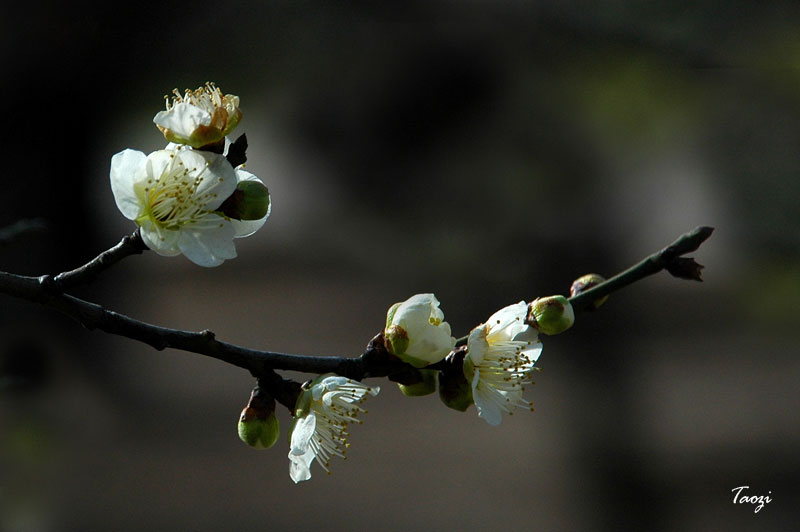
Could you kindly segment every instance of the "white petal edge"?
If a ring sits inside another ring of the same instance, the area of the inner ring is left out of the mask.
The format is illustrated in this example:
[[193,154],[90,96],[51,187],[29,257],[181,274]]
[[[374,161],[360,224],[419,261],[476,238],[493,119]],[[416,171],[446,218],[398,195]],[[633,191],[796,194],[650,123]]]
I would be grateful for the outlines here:
[[295,483],[311,479],[310,466],[316,456],[310,445],[316,426],[316,417],[313,413],[309,413],[308,415],[297,420],[291,434],[290,449],[288,456],[291,462],[290,467],[290,476]]
[[135,193],[134,185],[145,176],[145,163],[147,156],[138,150],[126,149],[112,156],[111,162],[110,175],[111,188],[117,207],[126,218],[134,220],[141,214],[143,206]]

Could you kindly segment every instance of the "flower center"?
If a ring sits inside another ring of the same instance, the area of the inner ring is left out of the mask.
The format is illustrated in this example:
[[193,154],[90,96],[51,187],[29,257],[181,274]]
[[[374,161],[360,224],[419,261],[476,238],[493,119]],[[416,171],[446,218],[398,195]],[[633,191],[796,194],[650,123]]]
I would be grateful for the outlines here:
[[197,224],[210,212],[207,208],[208,203],[216,198],[216,194],[212,193],[197,194],[197,189],[203,180],[203,176],[207,170],[208,164],[201,168],[187,168],[179,157],[171,156],[171,163],[160,177],[148,177],[143,187],[144,203],[144,213],[136,220],[140,225],[147,219],[158,227],[164,229],[178,229],[182,226],[192,223]]
[[480,371],[480,377],[483,382],[498,390],[506,392],[519,392],[524,391],[525,385],[533,382],[531,373],[536,370],[533,360],[524,352],[524,348],[528,346],[531,342],[517,341],[502,341],[488,345],[488,351],[481,363],[476,365],[476,370]]
[[223,100],[221,91],[213,83],[207,82],[204,87],[201,87],[195,90],[186,89],[184,95],[181,95],[177,89],[173,89],[172,102],[169,95],[165,96],[167,110],[171,109],[176,103],[188,103],[201,108],[213,114],[215,108],[222,106]]
[[365,388],[369,394],[372,390],[359,384],[353,385],[339,385],[335,391],[329,391],[330,404],[324,406],[324,401],[313,404],[312,408],[317,418],[316,432],[312,437],[310,444],[317,461],[326,472],[330,473],[330,460],[334,455],[346,460],[346,449],[350,446],[346,439],[349,435],[348,424],[352,422],[363,423],[357,416],[367,411],[358,406],[366,400],[364,393]]

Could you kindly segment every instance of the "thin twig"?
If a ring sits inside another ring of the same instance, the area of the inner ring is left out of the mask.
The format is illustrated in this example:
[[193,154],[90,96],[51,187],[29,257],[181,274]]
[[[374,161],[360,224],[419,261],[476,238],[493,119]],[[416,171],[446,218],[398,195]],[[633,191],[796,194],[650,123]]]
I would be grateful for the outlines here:
[[[673,271],[673,265],[677,265],[676,261],[683,255],[697,250],[702,243],[712,234],[714,228],[701,226],[683,235],[670,245],[658,252],[653,254],[626,270],[588,290],[568,299],[574,310],[579,311],[585,309],[595,301],[607,295],[633,283],[645,277],[659,272],[664,269],[668,269],[675,277],[688,278]],[[698,269],[697,276],[690,277],[699,281],[699,268],[703,267],[692,262]]]
[[137,254],[141,254],[144,250],[148,249],[142,240],[138,229],[133,233],[125,237],[116,245],[100,254],[89,262],[73,270],[61,273],[51,278],[44,276],[42,282],[52,290],[60,292],[64,292],[76,286],[94,281],[100,273],[126,257]]

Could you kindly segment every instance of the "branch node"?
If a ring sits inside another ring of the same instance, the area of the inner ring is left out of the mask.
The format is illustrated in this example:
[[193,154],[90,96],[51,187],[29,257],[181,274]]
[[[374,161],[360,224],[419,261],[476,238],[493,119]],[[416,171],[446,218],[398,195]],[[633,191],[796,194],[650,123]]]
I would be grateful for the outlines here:
[[199,333],[202,338],[209,341],[213,341],[217,338],[216,337],[214,332],[208,329],[204,329]]
[[47,296],[53,296],[58,295],[62,293],[59,287],[57,280],[53,276],[49,274],[38,276],[37,280],[42,290],[42,295]]

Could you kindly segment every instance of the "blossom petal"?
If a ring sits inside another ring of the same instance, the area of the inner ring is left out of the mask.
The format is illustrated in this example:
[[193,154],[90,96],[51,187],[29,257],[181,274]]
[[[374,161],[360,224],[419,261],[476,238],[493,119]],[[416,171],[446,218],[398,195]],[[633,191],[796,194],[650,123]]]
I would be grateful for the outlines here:
[[304,417],[297,419],[293,428],[291,436],[290,449],[290,454],[297,456],[305,455],[310,447],[310,442],[316,428],[316,415],[312,412]]
[[174,104],[171,109],[159,112],[154,116],[153,121],[155,124],[164,128],[170,130],[179,136],[188,139],[195,130],[200,126],[207,126],[211,124],[212,115],[207,111],[189,103],[182,102]]
[[197,165],[208,163],[208,169],[203,174],[195,192],[195,196],[215,195],[215,199],[208,201],[205,207],[209,210],[215,210],[235,191],[237,183],[236,175],[232,166],[225,157],[214,153],[195,150],[184,150],[182,154]]
[[194,229],[187,226],[180,231],[177,244],[181,252],[194,263],[206,267],[218,266],[227,259],[231,259],[237,257],[233,241],[234,231],[231,223],[212,213],[203,218],[209,223],[216,223],[216,227],[205,227]]
[[484,357],[488,351],[489,345],[487,341],[487,325],[483,324],[473,329],[468,336],[468,353],[467,355],[475,365],[480,365],[483,361]]
[[290,449],[288,456],[291,462],[290,467],[290,476],[295,483],[306,480],[311,479],[310,466],[316,455],[310,443],[316,429],[316,417],[313,412],[300,419],[296,420],[291,436]]
[[485,420],[489,425],[496,426],[500,424],[502,420],[502,412],[498,405],[498,396],[502,395],[496,390],[490,387],[480,385],[480,379],[479,372],[476,372],[472,382],[473,394],[473,399],[477,409],[479,417]]
[[151,222],[147,221],[140,228],[140,234],[144,243],[146,244],[148,248],[163,256],[175,256],[181,253],[178,244],[179,232],[172,230],[160,230],[156,225]]
[[489,343],[506,340],[512,340],[517,335],[525,331],[529,328],[524,321],[527,315],[528,307],[524,301],[519,302],[508,306],[501,309],[490,316],[486,323],[491,327],[490,333],[492,337],[489,341]]
[[110,177],[112,191],[117,207],[126,218],[134,220],[140,215],[142,208],[141,203],[135,192],[134,185],[144,177],[144,162],[146,158],[145,154],[136,150],[126,149],[113,156],[111,160]]

